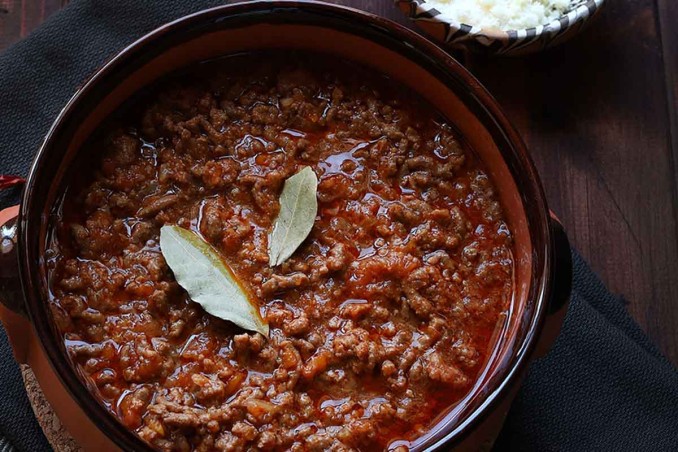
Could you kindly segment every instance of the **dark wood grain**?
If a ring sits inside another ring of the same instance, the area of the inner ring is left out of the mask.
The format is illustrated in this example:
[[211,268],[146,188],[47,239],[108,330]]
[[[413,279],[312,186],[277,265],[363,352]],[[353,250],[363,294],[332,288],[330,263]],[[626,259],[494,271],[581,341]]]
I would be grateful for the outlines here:
[[678,3],[674,0],[658,0],[658,16],[660,25],[665,74],[669,109],[668,110],[673,152],[674,190],[673,194],[674,206],[678,205],[678,34],[676,31],[676,24],[678,24]]
[[[597,22],[587,31],[569,43],[545,53],[521,59],[495,59],[473,58],[465,63],[501,102],[526,140],[541,174],[550,204],[564,222],[572,241],[612,291],[624,296],[634,317],[672,361],[678,365],[678,141],[678,33],[674,30],[678,20],[678,2],[671,0],[610,1]],[[24,36],[61,5],[63,0],[0,0],[0,49]],[[334,0],[334,3],[365,9],[407,24],[390,0]]]
[[66,4],[67,0],[0,0],[0,50],[10,45],[28,34],[41,23],[50,15]]
[[669,116],[672,106],[669,101],[656,4],[651,0],[610,2],[603,15],[589,30],[568,44],[541,55],[519,60],[473,60],[471,68],[509,111],[526,140],[541,174],[551,206],[562,218],[573,242],[612,291],[625,296],[633,315],[669,358],[678,363],[678,336],[675,331],[678,321],[678,253],[676,203],[676,182]]

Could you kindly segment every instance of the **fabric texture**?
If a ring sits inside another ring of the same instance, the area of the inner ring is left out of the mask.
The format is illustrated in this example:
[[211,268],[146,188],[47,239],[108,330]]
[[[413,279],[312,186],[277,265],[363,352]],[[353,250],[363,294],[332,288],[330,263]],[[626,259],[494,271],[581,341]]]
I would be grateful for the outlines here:
[[[533,364],[511,410],[495,450],[576,451],[582,450],[611,451],[673,451],[678,449],[678,372],[657,350],[628,315],[621,299],[610,294],[576,253],[573,298],[562,333],[550,354]],[[54,118],[83,80],[121,48],[160,25],[191,12],[224,3],[217,1],[197,1],[167,0],[160,2],[128,0],[75,1],[49,19],[33,34],[0,55],[0,174],[26,175],[35,152]],[[0,328],[0,379],[3,383],[0,399],[0,450],[37,451],[50,449],[34,417],[24,390],[21,377],[5,335]],[[0,193],[0,208],[19,202],[17,189]]]

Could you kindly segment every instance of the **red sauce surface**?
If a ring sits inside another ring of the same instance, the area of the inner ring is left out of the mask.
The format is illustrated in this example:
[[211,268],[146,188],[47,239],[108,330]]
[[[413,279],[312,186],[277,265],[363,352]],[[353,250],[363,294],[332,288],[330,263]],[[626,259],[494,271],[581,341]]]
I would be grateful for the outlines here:
[[[439,114],[403,87],[362,68],[321,56],[256,54],[209,63],[165,81],[125,109],[82,149],[90,158],[77,173],[51,226],[53,238],[47,251],[52,311],[75,366],[114,415],[158,450],[380,450],[397,440],[411,441],[424,434],[436,417],[468,395],[493,348],[492,334],[503,325],[511,303],[513,266],[511,238],[492,184],[477,157]],[[168,223],[192,229],[214,246],[254,296],[272,330],[268,339],[205,313],[176,282],[159,249],[159,228]],[[318,175],[318,214],[310,235],[288,261],[276,268],[268,267],[268,236],[279,210],[278,200],[285,180],[307,165]]]

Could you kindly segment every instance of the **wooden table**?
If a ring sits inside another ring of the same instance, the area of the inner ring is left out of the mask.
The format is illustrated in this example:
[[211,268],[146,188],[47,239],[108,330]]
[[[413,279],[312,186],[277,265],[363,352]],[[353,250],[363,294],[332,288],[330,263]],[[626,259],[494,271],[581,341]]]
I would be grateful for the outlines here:
[[[608,0],[608,4],[595,25],[571,42],[549,52],[522,59],[486,59],[476,57],[467,62],[470,69],[500,101],[527,142],[542,176],[551,207],[562,219],[576,248],[583,254],[610,289],[626,298],[633,316],[672,361],[678,365],[678,39],[675,26],[678,22],[678,3],[674,0]],[[64,4],[67,0],[0,0],[0,50],[24,36]],[[337,3],[363,8],[408,24],[390,0],[332,0]]]

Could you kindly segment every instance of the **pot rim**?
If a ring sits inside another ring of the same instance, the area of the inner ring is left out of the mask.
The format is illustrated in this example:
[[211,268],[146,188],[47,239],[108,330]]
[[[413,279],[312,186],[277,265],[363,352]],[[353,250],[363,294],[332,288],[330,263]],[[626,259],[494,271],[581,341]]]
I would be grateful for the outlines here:
[[[460,422],[436,436],[431,448],[436,448],[464,438],[505,398],[525,369],[535,349],[546,315],[551,288],[550,273],[553,263],[552,236],[549,224],[548,210],[542,186],[535,167],[520,136],[504,114],[496,101],[474,76],[442,49],[424,37],[388,19],[357,9],[311,0],[257,0],[217,6],[187,15],[159,27],[124,48],[91,75],[83,85],[79,87],[52,124],[33,161],[22,198],[20,210],[18,253],[20,277],[25,299],[26,309],[37,336],[51,366],[70,395],[107,437],[124,450],[154,450],[149,445],[124,425],[98,402],[81,379],[53,337],[53,321],[40,289],[43,285],[39,268],[41,261],[32,260],[32,238],[27,234],[29,213],[37,209],[44,211],[44,200],[33,197],[46,156],[57,151],[54,146],[57,137],[69,119],[102,80],[149,51],[153,44],[176,32],[206,24],[224,17],[260,14],[266,22],[265,15],[277,10],[299,11],[351,20],[390,36],[415,50],[433,66],[459,79],[497,125],[514,149],[520,168],[534,197],[534,205],[529,206],[535,217],[543,243],[533,242],[533,255],[539,253],[542,259],[534,259],[529,293],[533,294],[534,312],[525,328],[525,335],[509,364],[499,371],[500,380],[485,396],[481,403]],[[38,256],[42,256],[44,250],[37,250]],[[526,187],[519,186],[519,192]]]

